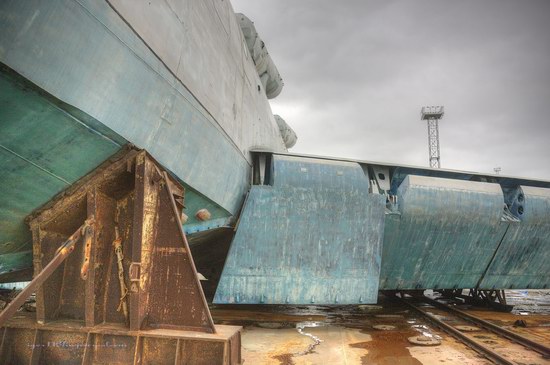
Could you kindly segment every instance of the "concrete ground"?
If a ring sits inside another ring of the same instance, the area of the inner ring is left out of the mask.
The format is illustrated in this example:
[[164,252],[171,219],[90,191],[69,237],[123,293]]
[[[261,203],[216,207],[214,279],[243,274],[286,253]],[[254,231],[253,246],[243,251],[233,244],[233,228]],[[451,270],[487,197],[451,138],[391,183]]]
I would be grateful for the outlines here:
[[[448,335],[434,328],[427,322],[409,309],[381,297],[379,305],[341,306],[321,307],[313,306],[215,306],[211,309],[216,322],[226,324],[238,324],[244,327],[242,335],[242,354],[245,365],[250,364],[298,365],[305,364],[361,364],[396,365],[487,364],[492,363]],[[501,313],[475,308],[471,313],[518,332],[523,335],[544,343],[550,346],[550,313],[532,311],[524,312]],[[422,335],[441,340],[441,344],[437,346],[420,346],[411,344],[407,338]],[[550,364],[550,360],[544,359],[536,354],[529,353],[516,355],[525,360],[524,364]],[[514,322],[518,319],[526,320],[527,328],[513,328]],[[481,340],[495,345],[495,339],[480,335]],[[522,349],[512,349],[502,348],[504,352],[522,351]],[[385,330],[376,329],[380,325],[392,326]]]

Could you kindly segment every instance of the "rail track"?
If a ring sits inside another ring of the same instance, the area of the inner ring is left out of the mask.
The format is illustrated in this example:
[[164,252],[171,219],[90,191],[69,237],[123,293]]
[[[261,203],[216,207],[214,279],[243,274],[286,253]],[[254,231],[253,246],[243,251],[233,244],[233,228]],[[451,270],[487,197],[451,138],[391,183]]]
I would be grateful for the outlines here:
[[480,318],[430,298],[423,296],[404,297],[406,296],[396,297],[402,302],[430,321],[434,325],[463,343],[494,363],[503,365],[550,364],[550,347],[530,339]]

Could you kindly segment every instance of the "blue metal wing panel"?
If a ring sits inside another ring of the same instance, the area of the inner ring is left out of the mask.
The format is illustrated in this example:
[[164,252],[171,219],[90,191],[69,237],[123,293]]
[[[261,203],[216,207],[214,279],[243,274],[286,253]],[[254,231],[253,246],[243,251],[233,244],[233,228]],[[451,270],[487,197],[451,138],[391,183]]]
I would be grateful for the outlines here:
[[504,202],[502,190],[497,184],[408,175],[397,189],[398,214],[389,214],[386,219],[380,288],[385,290],[430,288],[437,289],[472,288],[476,286],[488,265],[506,229],[506,224],[501,224]]
[[518,187],[510,209],[521,221],[511,224],[486,274],[480,284],[480,289],[539,288],[550,288],[550,189],[524,186]]
[[368,180],[359,164],[275,155],[273,159],[272,186],[253,186],[242,212],[239,225],[227,259],[214,299],[214,303],[321,304],[332,304],[375,303],[377,298],[382,240],[383,239],[385,199],[382,195],[370,194]]

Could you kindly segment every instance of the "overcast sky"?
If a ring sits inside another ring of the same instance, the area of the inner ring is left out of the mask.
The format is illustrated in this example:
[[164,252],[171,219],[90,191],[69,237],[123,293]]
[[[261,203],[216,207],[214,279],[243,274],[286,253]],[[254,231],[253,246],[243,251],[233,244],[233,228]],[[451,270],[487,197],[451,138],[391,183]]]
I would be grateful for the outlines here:
[[445,105],[446,115],[440,123],[441,167],[490,173],[498,166],[502,168],[501,174],[550,179],[550,0],[401,0],[389,1],[341,0],[232,0],[234,10],[245,14],[254,22],[285,82],[282,93],[271,101],[273,112],[282,116],[298,134],[298,144],[290,151],[295,152],[428,166],[427,127],[419,118],[422,105]]

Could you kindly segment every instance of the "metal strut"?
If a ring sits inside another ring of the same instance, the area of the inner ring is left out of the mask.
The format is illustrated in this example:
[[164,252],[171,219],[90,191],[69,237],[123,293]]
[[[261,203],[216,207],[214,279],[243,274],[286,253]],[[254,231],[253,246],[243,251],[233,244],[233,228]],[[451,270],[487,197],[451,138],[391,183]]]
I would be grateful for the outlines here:
[[429,157],[430,167],[435,168],[441,168],[440,161],[440,156],[439,135],[439,131],[438,124],[439,120],[435,118],[427,119],[428,131],[428,135]]
[[[0,328],[4,325],[7,320],[11,318],[37,288],[44,283],[63,262],[74,249],[77,241],[79,241],[83,234],[90,234],[90,230],[93,230],[93,219],[89,219],[80,227],[64,242],[60,246],[52,259],[41,272],[37,274],[29,284],[15,298],[4,310],[0,312]],[[83,267],[84,271],[88,262],[84,262]]]
[[440,159],[439,132],[439,120],[443,117],[444,113],[444,106],[428,106],[421,109],[421,119],[427,121],[428,133],[428,142],[429,162],[431,168],[441,168]]
[[[27,219],[33,234],[33,254],[36,276],[31,283],[1,315],[0,330],[0,363],[110,363],[115,359],[121,364],[172,362],[233,365],[240,364],[240,326],[214,326],[182,227],[181,216],[185,194],[184,187],[172,177],[146,152],[130,149],[114,160],[110,160],[58,196]],[[32,292],[36,292],[36,316],[12,316]],[[51,351],[45,349],[54,338],[82,346],[61,346]],[[29,351],[17,351],[19,344],[28,344]],[[116,343],[116,349],[95,344]],[[86,224],[69,236],[87,218]],[[54,250],[69,237],[59,250]]]

